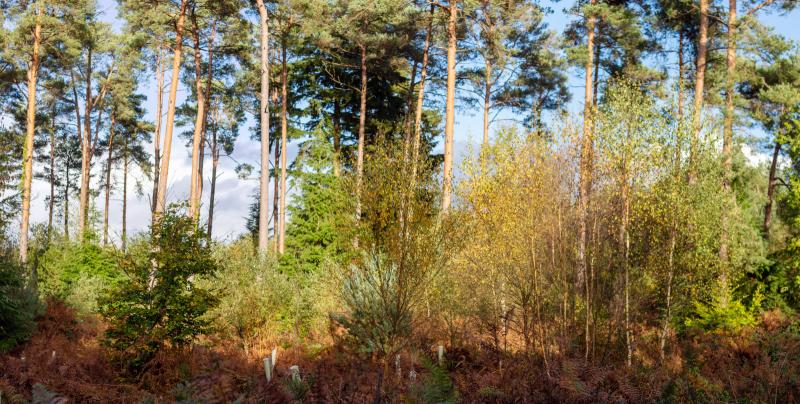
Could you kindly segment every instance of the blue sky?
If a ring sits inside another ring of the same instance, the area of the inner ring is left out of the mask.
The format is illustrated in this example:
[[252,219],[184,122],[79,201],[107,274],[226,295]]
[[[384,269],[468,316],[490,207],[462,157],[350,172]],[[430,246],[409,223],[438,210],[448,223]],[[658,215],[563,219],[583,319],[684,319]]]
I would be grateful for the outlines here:
[[[230,160],[222,160],[220,169],[221,173],[218,181],[214,228],[216,238],[221,240],[230,239],[244,231],[245,218],[251,201],[250,196],[257,187],[256,181],[238,179],[233,170],[236,163]],[[482,113],[479,107],[471,110],[462,106],[456,111],[456,160],[460,159],[471,144],[476,144],[482,136]],[[169,199],[174,200],[185,199],[188,193],[189,176],[191,163],[188,150],[183,147],[183,142],[176,139],[170,164]],[[151,186],[140,173],[134,173],[132,180],[142,181],[145,196],[129,196],[129,232],[145,230],[149,223],[148,194]],[[760,13],[760,19],[764,24],[774,27],[778,33],[796,41],[800,41],[800,11],[795,11],[790,14]],[[249,130],[244,127],[234,150],[234,158],[239,162],[248,162],[256,166],[258,162],[259,145],[249,139]],[[545,3],[555,12],[544,19],[552,30],[560,33],[574,17],[562,11],[571,6],[571,2]],[[570,69],[568,85],[573,97],[566,109],[577,114],[582,106],[583,81],[580,69]],[[32,221],[46,221],[45,197],[50,191],[45,183],[36,181],[33,188]],[[149,98],[146,103],[148,120],[155,121],[155,77],[148,77],[140,84],[140,92]],[[121,204],[120,195],[113,195],[110,213],[112,239],[118,241],[121,227]],[[104,20],[118,28],[121,24],[116,17],[116,2],[112,0],[100,0],[98,8]],[[297,146],[292,144],[288,154],[290,160],[297,154]],[[179,98],[183,97],[185,90],[181,85],[179,89]],[[208,192],[204,192],[204,205],[207,204]],[[114,180],[121,181],[117,172]],[[102,202],[97,199],[98,209]],[[203,190],[208,190],[207,182]],[[500,125],[494,124],[493,130]]]

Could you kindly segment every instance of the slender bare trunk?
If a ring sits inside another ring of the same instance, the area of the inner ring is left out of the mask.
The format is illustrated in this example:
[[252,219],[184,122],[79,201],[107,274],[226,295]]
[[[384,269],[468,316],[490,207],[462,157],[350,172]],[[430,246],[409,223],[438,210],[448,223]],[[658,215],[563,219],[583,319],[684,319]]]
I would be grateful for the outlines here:
[[180,80],[180,73],[184,24],[187,4],[187,0],[181,0],[180,11],[176,26],[175,51],[174,49],[172,72],[167,110],[167,116],[164,140],[164,146],[158,185],[156,206],[153,223],[157,222],[159,217],[166,207],[166,194],[168,181],[170,157],[174,126],[177,91],[178,84]]
[[[678,50],[678,72],[677,83],[678,91],[677,110],[679,123],[683,128],[684,110],[684,78],[685,74],[684,59],[684,36],[683,31],[679,31]],[[680,151],[680,144],[677,150]]]
[[[585,311],[585,349],[584,356],[588,361],[590,345],[590,336],[589,329],[591,313],[589,294],[589,280],[586,275],[587,269],[588,219],[592,178],[593,140],[592,134],[593,96],[593,82],[595,23],[595,16],[589,16],[586,23],[587,33],[587,59],[585,69],[585,85],[583,134],[580,160],[579,211],[579,265],[577,277],[578,285],[583,284],[586,306]],[[594,4],[595,0],[590,1]]]
[[280,191],[281,195],[280,200],[280,220],[279,253],[283,254],[285,250],[286,226],[286,202],[287,156],[288,152],[287,148],[288,144],[287,137],[287,107],[288,103],[287,84],[288,79],[287,68],[287,52],[285,39],[283,39],[281,45],[281,62],[282,66],[281,79],[281,97],[282,101],[281,108],[281,145],[282,150],[281,155],[281,187]]
[[48,243],[51,239],[52,235],[53,222],[55,203],[55,190],[56,186],[55,165],[55,137],[56,127],[55,123],[56,117],[56,105],[54,101],[51,110],[50,144],[50,166],[49,175],[50,193],[48,211],[48,220],[47,235]]
[[735,0],[729,0],[727,43],[727,51],[725,93],[725,105],[723,123],[723,144],[722,148],[723,168],[723,206],[720,225],[721,229],[719,252],[719,257],[721,266],[720,281],[723,296],[722,305],[727,304],[728,284],[728,278],[727,274],[729,257],[728,247],[729,239],[729,211],[735,202],[731,196],[730,188],[733,174],[732,173],[733,134],[734,108],[733,102],[736,80],[736,26],[737,22],[736,11],[737,4]]
[[[209,109],[209,105],[211,96],[212,84],[214,67],[213,62],[213,57],[214,43],[216,35],[216,19],[212,24],[212,29],[208,44],[208,65],[204,100],[205,104],[202,120],[202,129],[200,146],[199,151],[199,162],[197,184],[197,197],[198,201],[202,201],[204,182],[204,171],[205,149],[207,138],[207,130]],[[200,202],[198,202],[198,218],[199,216],[199,208]]]
[[27,71],[27,82],[28,98],[26,120],[26,134],[23,152],[23,176],[22,180],[23,186],[22,211],[20,225],[19,259],[22,264],[26,264],[28,259],[28,239],[31,197],[31,189],[33,173],[33,161],[36,106],[36,90],[40,60],[39,56],[41,41],[41,24],[42,6],[37,4],[36,15],[36,21],[33,33],[33,43],[31,57]]
[[157,49],[156,58],[157,95],[156,100],[156,120],[154,136],[154,164],[153,168],[154,172],[153,187],[151,203],[151,212],[155,214],[158,197],[158,189],[160,170],[160,163],[161,153],[160,149],[161,137],[163,93],[164,83],[164,70],[162,64],[162,50],[160,44]]
[[128,179],[128,167],[129,163],[128,144],[128,137],[125,135],[123,145],[124,149],[123,154],[123,183],[122,206],[122,214],[121,247],[122,251],[126,251],[127,243],[127,201]]
[[[279,213],[278,209],[280,201],[279,199],[280,195],[279,189],[280,183],[278,175],[280,164],[280,143],[276,136],[274,143],[274,148],[273,169],[272,174],[275,179],[273,183],[273,197],[272,212],[273,234],[273,245],[272,243],[273,253],[277,254],[278,250],[278,245],[279,229],[278,225],[279,219]],[[277,102],[277,99],[272,101]]]
[[[601,52],[602,44],[597,41],[595,46],[594,61],[594,65],[593,88],[592,105],[598,105],[599,80],[600,68],[601,61]],[[598,22],[596,30],[596,37],[601,35],[601,30],[602,24]]]
[[693,110],[692,123],[692,136],[690,140],[689,171],[688,179],[690,184],[696,183],[696,169],[695,164],[697,156],[700,135],[702,127],[702,115],[704,96],[704,83],[707,59],[708,43],[708,19],[709,4],[708,0],[700,0],[700,18],[696,62],[696,71]]
[[492,67],[491,60],[487,57],[485,60],[485,76],[484,78],[485,82],[483,106],[483,145],[484,147],[488,146],[489,140],[489,125],[491,101],[492,75]]
[[219,152],[218,148],[216,126],[212,130],[212,141],[211,145],[212,163],[212,169],[210,183],[209,208],[207,228],[207,232],[209,239],[212,237],[212,232],[214,216],[215,198],[215,192],[217,176],[217,172],[219,157]]
[[72,162],[72,160],[68,152],[65,167],[65,184],[63,197],[64,199],[64,238],[68,241],[70,237],[69,232],[69,202],[70,180],[70,173],[69,169]]
[[781,148],[781,144],[776,140],[771,161],[768,178],[767,201],[764,210],[764,219],[762,229],[765,240],[769,240],[769,233],[771,222],[772,212],[772,208],[776,183],[776,176],[777,162],[780,155]]
[[367,75],[366,54],[367,50],[365,44],[360,44],[360,58],[361,78],[360,101],[359,126],[358,133],[357,161],[356,168],[357,172],[356,177],[356,219],[360,221],[361,213],[361,191],[363,179],[364,146],[365,138],[366,109],[367,91]]
[[442,212],[448,212],[451,202],[453,154],[454,130],[455,94],[457,35],[457,14],[458,12],[457,1],[451,0],[448,8],[449,14],[447,27],[448,35],[447,62],[447,82],[445,136],[443,171],[443,181]]
[[115,120],[115,116],[112,111],[111,118],[111,125],[109,129],[109,137],[105,184],[105,197],[104,212],[103,235],[103,245],[108,245],[108,229],[111,183],[111,173],[113,153],[114,128]]
[[260,100],[260,124],[261,158],[259,209],[259,238],[258,242],[259,252],[262,256],[266,255],[268,244],[268,192],[270,171],[269,166],[269,82],[270,78],[269,63],[269,16],[263,0],[256,0],[260,19],[260,45],[261,77]]
[[419,62],[415,59],[414,59],[407,93],[406,110],[403,134],[404,154],[403,153],[404,163],[407,164],[410,157],[413,132],[412,124],[413,124],[412,112],[414,97],[414,90]]
[[200,156],[201,144],[203,140],[203,128],[204,124],[206,103],[202,80],[202,58],[200,50],[200,33],[196,15],[194,11],[191,13],[193,29],[195,72],[195,90],[197,101],[197,108],[194,126],[192,146],[192,164],[190,185],[189,216],[195,220],[199,220],[200,193],[199,195],[199,179],[201,175],[200,166]]
[[[630,319],[630,294],[629,259],[630,242],[628,232],[629,210],[630,203],[629,198],[630,189],[628,184],[627,169],[623,168],[620,185],[621,208],[620,217],[619,240],[622,253],[622,271],[624,279],[624,326],[626,350],[626,366],[630,367],[632,363],[632,333]],[[627,162],[623,162],[624,167],[627,167]]]
[[421,128],[427,70],[429,59],[429,52],[431,44],[433,15],[435,6],[431,5],[424,46],[422,63],[420,75],[420,80],[415,109],[414,132],[412,159],[411,185],[410,189],[414,189],[416,181],[421,140]]
[[87,50],[87,71],[85,77],[86,83],[85,94],[84,117],[84,134],[81,145],[82,158],[81,163],[81,181],[79,199],[79,209],[78,232],[79,241],[83,242],[88,218],[89,195],[91,162],[93,152],[92,148],[93,140],[91,128],[91,117],[93,106],[92,85],[92,47]]
[[340,157],[341,149],[341,108],[339,99],[338,98],[334,100],[333,122],[333,173],[335,177],[339,177],[341,169]]

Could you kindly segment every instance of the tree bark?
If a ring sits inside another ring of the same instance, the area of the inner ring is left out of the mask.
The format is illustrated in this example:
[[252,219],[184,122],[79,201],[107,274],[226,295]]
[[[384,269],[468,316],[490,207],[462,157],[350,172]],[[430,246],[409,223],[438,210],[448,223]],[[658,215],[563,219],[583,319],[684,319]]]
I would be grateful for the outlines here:
[[204,183],[204,171],[205,149],[207,138],[207,131],[209,108],[213,79],[213,70],[214,72],[213,57],[214,44],[216,33],[216,19],[212,24],[212,29],[208,44],[208,64],[205,93],[204,99],[205,103],[204,111],[202,119],[202,131],[199,152],[199,161],[197,185],[198,213],[199,218],[199,209],[202,199]]
[[696,71],[693,108],[692,125],[692,136],[690,140],[689,171],[688,179],[690,184],[696,183],[696,172],[695,161],[697,157],[697,151],[700,134],[702,127],[702,113],[704,97],[704,83],[707,59],[708,43],[708,18],[709,5],[708,0],[700,0],[700,15],[699,30],[696,61]]
[[115,120],[115,116],[112,111],[111,118],[111,125],[109,129],[109,138],[107,162],[106,168],[105,189],[104,219],[103,230],[103,245],[108,245],[108,229],[109,209],[110,201],[111,179],[111,173],[113,153],[114,128]]
[[333,122],[333,173],[335,177],[339,177],[341,170],[340,156],[341,150],[341,108],[339,99],[337,97],[334,101]]
[[268,246],[268,231],[269,219],[268,206],[269,178],[270,174],[269,165],[269,82],[270,78],[269,63],[269,16],[263,0],[256,0],[260,19],[260,45],[261,77],[260,100],[260,110],[259,115],[260,119],[261,163],[260,179],[259,212],[259,231],[258,240],[259,252],[262,256],[266,255]]
[[[278,245],[279,229],[278,225],[279,219],[279,211],[278,209],[280,201],[279,199],[280,195],[280,182],[278,178],[278,175],[280,163],[280,143],[276,136],[274,143],[273,171],[272,172],[275,179],[273,183],[273,197],[272,212],[273,234],[273,253],[278,254]],[[277,103],[277,100],[273,99],[273,102]]]
[[156,120],[154,136],[154,177],[151,204],[151,212],[155,214],[158,198],[158,189],[160,170],[160,147],[161,139],[162,113],[164,78],[164,70],[162,64],[162,50],[160,44],[157,49],[156,61],[157,94],[156,101]]
[[780,155],[781,147],[782,145],[776,140],[771,161],[768,179],[767,200],[764,210],[764,219],[762,229],[764,239],[769,241],[769,233],[771,222],[772,212],[772,208],[776,183],[776,178],[777,162]]
[[458,13],[457,1],[451,0],[448,8],[449,14],[447,27],[448,37],[447,60],[447,82],[445,136],[443,172],[443,181],[442,212],[446,213],[449,209],[451,202],[454,130],[455,87],[456,75],[457,25],[457,11]]
[[31,190],[33,171],[33,160],[35,128],[36,102],[36,90],[40,62],[39,57],[41,41],[41,24],[42,6],[37,4],[36,15],[36,21],[33,33],[33,43],[31,57],[27,71],[27,87],[28,94],[26,120],[26,134],[23,152],[23,176],[22,180],[23,186],[22,208],[20,226],[19,257],[20,261],[23,265],[27,263],[28,255],[28,239],[31,197]]
[[483,146],[486,147],[489,143],[489,121],[491,102],[492,74],[492,67],[490,59],[487,57],[485,60],[485,82],[483,106]]
[[199,219],[199,213],[200,199],[198,178],[201,178],[200,159],[201,144],[203,141],[203,130],[206,104],[205,99],[205,91],[202,84],[202,58],[200,50],[200,34],[196,14],[193,10],[192,15],[194,50],[195,72],[195,90],[197,101],[197,108],[194,127],[192,146],[192,166],[190,186],[189,216],[196,221]]
[[68,151],[65,166],[65,174],[64,199],[64,236],[67,241],[69,241],[69,201],[70,179],[70,173],[69,169],[72,162],[69,152]]
[[722,148],[723,166],[723,177],[722,181],[724,205],[722,211],[720,227],[721,232],[720,236],[719,257],[721,264],[720,283],[723,295],[722,303],[727,304],[728,282],[727,274],[729,257],[729,220],[728,213],[735,201],[732,200],[730,188],[733,174],[732,167],[734,106],[733,102],[736,80],[736,43],[737,5],[736,0],[729,0],[727,43],[727,50],[725,92],[725,105],[723,123],[723,144]]
[[288,150],[287,131],[288,126],[287,117],[287,106],[288,102],[287,91],[287,83],[288,79],[287,68],[287,51],[285,38],[282,38],[281,45],[281,64],[282,68],[281,75],[281,149],[282,149],[281,156],[280,201],[279,213],[280,219],[279,227],[280,229],[278,253],[283,254],[285,250],[286,224],[286,199],[287,159]]
[[358,136],[357,159],[356,170],[357,168],[356,181],[356,220],[360,220],[361,214],[361,191],[363,180],[364,147],[365,137],[365,133],[367,90],[367,75],[366,54],[367,50],[364,44],[359,44],[360,52],[361,83],[360,96],[360,106]]
[[56,105],[53,101],[51,112],[50,143],[50,168],[49,172],[50,194],[48,210],[48,220],[47,235],[48,243],[51,239],[52,235],[53,222],[55,203],[55,190],[56,186],[55,165],[55,135],[56,127],[55,123],[56,117]]
[[219,157],[219,153],[217,141],[217,136],[216,125],[212,130],[212,141],[211,145],[212,163],[212,168],[210,184],[209,207],[207,229],[208,238],[211,239],[212,235],[215,201],[215,192],[217,176],[217,172]]
[[414,189],[416,181],[418,166],[419,155],[421,143],[421,128],[427,70],[429,59],[429,52],[431,44],[433,15],[435,6],[431,5],[425,40],[418,93],[415,107],[414,136],[412,150],[412,161],[411,184],[410,189]]
[[[585,69],[585,97],[582,145],[580,158],[579,207],[579,265],[577,277],[578,285],[583,284],[586,305],[585,322],[585,348],[584,357],[588,361],[590,344],[590,335],[589,331],[590,317],[589,280],[586,274],[588,265],[587,260],[588,232],[588,218],[592,178],[593,140],[592,132],[593,108],[593,82],[595,23],[595,16],[589,16],[586,23],[587,33],[587,59]],[[595,0],[591,0],[591,4],[595,4]]]
[[122,221],[121,248],[123,252],[126,251],[127,243],[127,199],[128,177],[129,154],[128,149],[128,136],[123,136],[124,141],[123,145],[124,149],[123,154],[123,184],[122,207]]
[[93,109],[92,82],[92,74],[93,70],[92,59],[92,48],[90,47],[87,52],[87,64],[84,113],[84,128],[81,146],[82,157],[81,164],[81,182],[79,198],[79,210],[78,233],[79,241],[83,241],[85,231],[88,219],[89,189],[91,179],[90,175],[92,154],[92,149],[91,114]]
[[159,176],[156,205],[153,223],[158,222],[160,216],[164,211],[166,207],[166,195],[168,180],[170,158],[175,116],[176,101],[178,84],[180,80],[180,73],[183,39],[183,34],[185,17],[187,4],[187,0],[181,0],[180,11],[176,26],[175,51],[174,49],[172,72],[167,110],[167,116],[164,140],[164,147]]

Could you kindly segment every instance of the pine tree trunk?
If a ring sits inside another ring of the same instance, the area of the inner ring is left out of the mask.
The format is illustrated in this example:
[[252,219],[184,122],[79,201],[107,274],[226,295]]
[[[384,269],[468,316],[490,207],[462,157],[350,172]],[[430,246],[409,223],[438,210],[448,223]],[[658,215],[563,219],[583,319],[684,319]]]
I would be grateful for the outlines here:
[[367,89],[367,75],[366,54],[367,50],[365,45],[361,43],[360,48],[361,87],[360,92],[360,109],[359,118],[358,139],[356,172],[356,220],[360,220],[361,214],[361,191],[363,180],[363,169],[365,133]]
[[[683,128],[684,110],[684,78],[685,74],[684,61],[684,36],[683,31],[679,31],[678,49],[678,72],[677,83],[678,91],[677,110],[679,123]],[[679,154],[681,149],[679,144],[677,151]]]
[[485,60],[485,76],[484,78],[485,82],[483,106],[483,146],[486,147],[489,143],[489,125],[491,101],[492,75],[492,67],[490,59],[487,57]]
[[341,148],[341,106],[338,98],[334,99],[333,124],[333,175],[338,178],[340,176],[341,168],[340,158]]
[[212,235],[215,201],[215,192],[217,176],[217,172],[219,157],[219,151],[218,149],[216,127],[212,131],[212,141],[211,145],[212,163],[212,169],[210,181],[209,210],[208,214],[207,233],[210,240]]
[[92,49],[89,48],[87,54],[87,64],[84,112],[84,136],[82,137],[81,150],[82,159],[81,162],[81,180],[79,200],[78,237],[81,243],[84,237],[88,219],[90,176],[92,154],[92,148],[91,115],[93,107],[92,85]]
[[[587,35],[587,59],[585,69],[585,85],[583,134],[580,160],[579,207],[579,265],[577,277],[578,285],[583,284],[586,307],[585,320],[585,349],[584,356],[588,361],[590,344],[590,336],[589,329],[591,312],[589,290],[589,280],[586,274],[588,266],[587,250],[588,242],[588,219],[592,178],[593,140],[592,136],[593,104],[593,87],[595,20],[595,16],[589,16],[586,23]],[[591,4],[595,4],[595,0],[591,0]]]
[[689,173],[688,177],[690,185],[696,183],[696,172],[695,161],[697,157],[699,139],[702,126],[702,115],[704,96],[705,73],[706,69],[708,46],[708,18],[709,5],[708,0],[700,0],[700,18],[696,60],[696,70],[692,124],[692,137],[690,140]]
[[[272,217],[273,229],[273,243],[272,247],[275,254],[278,252],[278,245],[279,229],[278,225],[279,219],[279,211],[278,209],[280,201],[279,199],[280,195],[279,189],[280,183],[278,175],[280,164],[280,143],[276,136],[274,143],[274,156],[273,161],[274,166],[272,172],[275,179],[273,185],[273,192]],[[276,102],[278,101],[274,100],[272,101]]]
[[269,178],[270,174],[269,165],[269,84],[270,77],[269,66],[269,16],[263,0],[256,0],[260,19],[260,45],[261,77],[260,100],[260,131],[261,151],[260,190],[258,250],[261,255],[266,255],[268,244],[268,231],[269,219],[268,206]]
[[56,105],[54,101],[52,105],[51,116],[50,139],[50,168],[49,172],[50,194],[48,210],[48,220],[47,235],[48,243],[51,239],[52,235],[53,222],[55,203],[55,190],[56,186],[55,167],[55,135],[56,127],[55,129]]
[[205,149],[207,138],[207,132],[209,108],[213,78],[214,65],[213,64],[213,56],[214,44],[216,33],[216,19],[212,24],[212,29],[208,44],[208,67],[204,100],[205,105],[202,120],[202,131],[199,152],[199,161],[197,185],[198,215],[199,218],[199,209],[202,199],[204,183],[204,171]]
[[63,193],[64,201],[64,234],[65,240],[69,241],[70,236],[69,233],[69,202],[70,180],[70,173],[69,169],[72,162],[68,152],[65,165],[65,178],[64,195]]
[[288,79],[287,68],[287,52],[285,38],[282,39],[281,46],[281,63],[282,67],[281,76],[281,98],[282,102],[281,107],[281,166],[280,205],[279,209],[280,221],[279,225],[280,231],[278,253],[283,254],[285,250],[286,224],[286,202],[287,156],[288,152],[287,148],[288,144],[287,137],[287,106],[288,102],[287,93],[287,83]]
[[[599,81],[600,68],[601,62],[601,50],[602,46],[601,43],[596,43],[595,47],[594,62],[593,90],[592,105],[596,106],[598,103]],[[601,35],[601,24],[598,23],[596,31],[598,36]]]
[[155,214],[158,197],[158,189],[160,170],[160,147],[161,139],[162,113],[164,78],[164,70],[162,64],[162,50],[160,44],[157,49],[156,60],[157,92],[156,103],[156,120],[154,136],[154,163],[153,167],[154,173],[153,187],[151,203],[151,212]]
[[123,184],[122,207],[122,213],[121,248],[123,252],[126,251],[127,243],[127,200],[128,178],[129,155],[128,146],[128,137],[124,136],[123,169]]
[[172,140],[174,127],[175,113],[177,97],[177,89],[180,77],[180,73],[184,24],[187,4],[187,0],[181,0],[180,11],[176,26],[175,51],[174,49],[172,72],[167,110],[167,116],[164,140],[164,146],[160,169],[155,213],[153,223],[157,222],[161,213],[163,213],[166,207],[166,195],[168,179]]
[[403,136],[404,151],[403,155],[404,159],[404,163],[408,163],[410,156],[410,150],[413,136],[412,129],[412,119],[411,112],[413,105],[415,80],[417,75],[418,65],[418,61],[414,59],[407,93],[406,108]]
[[190,186],[189,216],[195,220],[199,220],[199,207],[200,203],[199,184],[199,179],[201,175],[200,162],[201,144],[203,140],[203,130],[206,104],[205,99],[205,94],[202,83],[202,68],[201,70],[202,59],[200,51],[200,33],[195,12],[193,10],[192,15],[194,48],[195,74],[195,90],[197,102],[197,108],[194,127],[192,146],[192,166]]
[[454,130],[455,87],[456,75],[457,25],[457,11],[458,13],[457,1],[451,0],[448,8],[449,14],[447,29],[448,37],[447,60],[447,82],[445,136],[443,171],[443,181],[442,212],[446,213],[449,209],[451,203],[453,154]]
[[769,240],[769,233],[771,222],[772,212],[772,208],[776,183],[776,176],[777,162],[780,155],[781,148],[781,144],[776,140],[771,161],[768,179],[767,200],[764,210],[764,219],[762,229],[765,240]]
[[108,230],[109,208],[110,203],[111,177],[111,172],[113,152],[114,128],[115,120],[115,116],[112,111],[111,118],[111,125],[109,131],[109,138],[107,162],[106,168],[105,189],[104,219],[103,228],[103,245],[108,245]]
[[421,144],[421,128],[427,70],[429,59],[429,52],[431,44],[432,32],[432,24],[434,15],[434,6],[431,5],[425,40],[418,93],[415,107],[414,136],[412,150],[412,161],[411,184],[410,189],[414,189],[416,181],[420,148]]
[[27,71],[28,100],[26,118],[26,134],[23,152],[23,176],[22,180],[23,186],[22,208],[20,226],[19,257],[21,264],[26,264],[28,257],[28,239],[31,197],[31,189],[33,173],[33,161],[36,106],[36,88],[38,80],[39,62],[39,56],[41,41],[41,18],[42,10],[41,5],[37,5],[36,14],[36,21],[33,33],[33,46],[30,60]]
[[736,80],[736,26],[737,22],[736,9],[737,5],[736,0],[729,0],[727,43],[726,78],[725,87],[725,105],[723,123],[723,144],[722,148],[723,166],[723,206],[720,227],[721,232],[720,236],[719,257],[721,264],[720,285],[723,295],[721,301],[723,305],[727,304],[728,285],[729,235],[730,231],[728,214],[735,202],[731,195],[732,167],[734,108],[733,102]]

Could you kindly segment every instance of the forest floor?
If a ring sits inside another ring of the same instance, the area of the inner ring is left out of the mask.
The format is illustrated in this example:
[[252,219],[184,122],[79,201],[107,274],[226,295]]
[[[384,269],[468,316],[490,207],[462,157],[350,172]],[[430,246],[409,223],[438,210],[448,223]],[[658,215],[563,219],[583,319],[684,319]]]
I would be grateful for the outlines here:
[[[0,357],[0,390],[3,402],[209,402],[307,402],[332,403],[419,402],[442,391],[428,370],[419,364],[426,361],[422,356],[402,358],[401,363],[417,363],[413,379],[404,368],[399,379],[393,362],[384,378],[381,365],[361,356],[352,354],[337,343],[320,349],[302,348],[280,349],[275,378],[270,384],[265,381],[262,359],[268,350],[266,344],[257,344],[246,350],[230,341],[202,341],[188,350],[158,356],[145,373],[135,379],[123,378],[107,358],[106,350],[100,342],[104,329],[103,321],[95,317],[76,317],[72,310],[60,303],[52,302],[38,322],[38,329],[29,342]],[[582,360],[550,358],[546,365],[539,358],[517,354],[503,354],[487,349],[449,348],[445,368],[457,391],[458,402],[647,402],[660,401],[726,402],[735,401],[776,402],[800,402],[800,322],[777,312],[769,312],[761,320],[759,326],[737,334],[699,333],[683,336],[676,350],[666,360],[627,369],[623,365],[587,364]],[[293,384],[288,367],[297,364],[301,369],[303,382]]]

